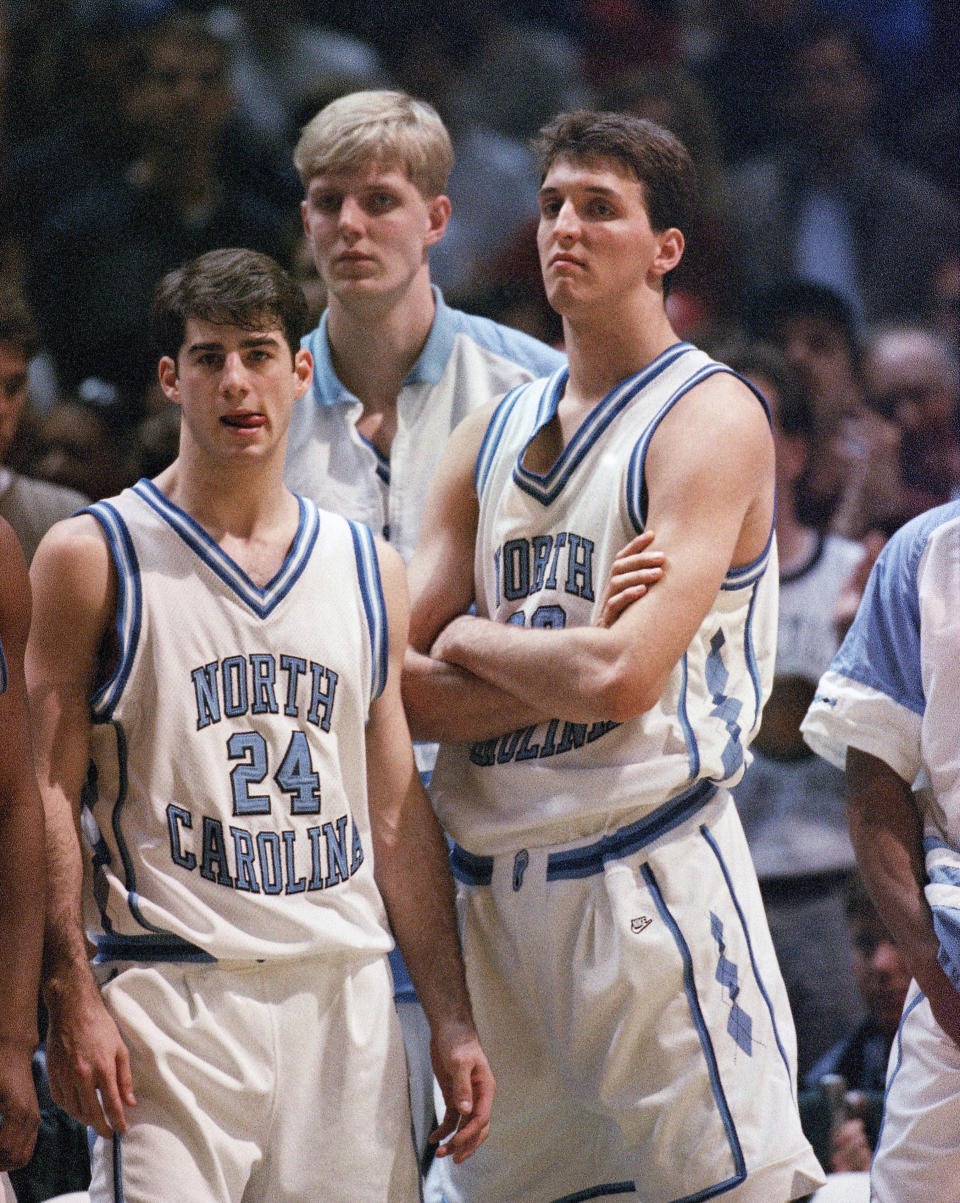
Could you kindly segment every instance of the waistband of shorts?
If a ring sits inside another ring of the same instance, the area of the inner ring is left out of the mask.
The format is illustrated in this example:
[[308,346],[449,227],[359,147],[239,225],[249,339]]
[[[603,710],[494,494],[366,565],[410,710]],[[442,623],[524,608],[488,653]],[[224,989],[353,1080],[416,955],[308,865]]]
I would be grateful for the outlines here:
[[107,933],[96,936],[96,952],[93,959],[93,964],[104,964],[117,961],[132,962],[195,963],[216,963],[217,958],[201,948],[172,934],[119,935],[115,933]]
[[[717,783],[703,779],[686,792],[676,796],[642,818],[601,837],[592,843],[551,853],[547,856],[546,881],[586,877],[602,872],[606,862],[623,858],[636,852],[685,822],[705,806],[718,792]],[[466,885],[482,886],[491,885],[495,856],[472,854],[454,843],[450,857],[451,872],[457,880]],[[504,854],[513,860],[518,851]]]

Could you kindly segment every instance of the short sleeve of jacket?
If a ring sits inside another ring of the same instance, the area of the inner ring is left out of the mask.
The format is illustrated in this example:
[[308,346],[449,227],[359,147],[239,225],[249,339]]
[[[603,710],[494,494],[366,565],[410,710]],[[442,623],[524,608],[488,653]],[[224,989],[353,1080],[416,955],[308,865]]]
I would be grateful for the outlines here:
[[885,546],[873,568],[853,624],[820,684],[802,726],[804,738],[815,751],[839,767],[844,768],[847,748],[851,746],[881,759],[906,782],[913,783],[921,767],[921,730],[926,704],[921,623],[921,584],[931,535],[946,522],[960,515],[960,506],[951,505],[926,513],[902,527]]

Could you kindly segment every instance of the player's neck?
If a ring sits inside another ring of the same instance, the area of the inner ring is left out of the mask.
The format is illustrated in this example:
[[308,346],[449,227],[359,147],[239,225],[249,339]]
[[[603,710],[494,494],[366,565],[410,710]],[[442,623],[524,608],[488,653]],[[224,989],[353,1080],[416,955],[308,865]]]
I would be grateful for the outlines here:
[[645,367],[679,340],[661,306],[651,314],[629,313],[621,317],[612,314],[580,314],[564,318],[565,345],[570,371],[567,395],[583,403],[596,404],[621,381]]
[[278,543],[282,545],[281,563],[299,523],[299,504],[283,483],[282,457],[277,464],[241,464],[219,465],[215,472],[192,463],[189,450],[182,449],[178,458],[155,479],[154,483],[171,501],[197,521],[241,566],[245,566],[242,548],[246,543],[264,546]]
[[422,351],[431,330],[436,308],[428,274],[423,273],[399,298],[388,300],[378,298],[369,302],[344,304],[331,296],[328,309],[327,332],[333,366],[339,380],[363,403],[365,411],[379,412],[394,405],[403,382]]

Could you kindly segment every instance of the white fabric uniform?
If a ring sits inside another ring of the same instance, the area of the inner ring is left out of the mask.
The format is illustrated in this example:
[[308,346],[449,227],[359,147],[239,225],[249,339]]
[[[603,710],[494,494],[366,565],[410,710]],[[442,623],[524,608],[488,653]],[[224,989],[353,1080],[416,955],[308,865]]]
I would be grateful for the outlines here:
[[288,487],[332,511],[366,524],[389,540],[407,564],[413,554],[428,488],[451,432],[468,413],[519,384],[553,371],[564,362],[563,355],[521,332],[448,307],[435,287],[436,314],[426,343],[397,397],[397,429],[388,461],[355,428],[362,411],[361,402],[338,380],[333,367],[327,333],[327,314],[301,344],[312,352],[315,368],[311,390],[295,405],[289,433],[285,475]]
[[[96,1150],[93,1199],[161,1200],[341,1199],[329,1181],[331,1148],[353,1199],[416,1201],[419,1189],[409,1129],[402,1044],[393,1007],[385,954],[392,944],[374,875],[366,790],[364,732],[368,709],[385,684],[388,628],[371,532],[301,500],[299,529],[280,571],[263,589],[254,584],[193,519],[144,480],[118,497],[90,508],[105,532],[118,573],[116,669],[92,697],[91,771],[84,797],[83,824],[92,852],[84,914],[106,1000],[131,1048],[137,1103],[128,1135]],[[266,1172],[293,1160],[299,1171],[282,1181]],[[372,1048],[363,1044],[371,1027],[383,1033]],[[303,1141],[303,1112],[309,1116],[314,1138]],[[360,1098],[342,1083],[367,1082]],[[321,1030],[309,1006],[326,1018]]]
[[[727,1193],[738,1200],[787,1200],[810,1192],[822,1176],[801,1131],[795,1103],[795,1039],[740,821],[726,787],[739,777],[772,675],[776,621],[776,555],[771,541],[756,562],[731,572],[655,708],[629,723],[570,724],[556,720],[484,743],[441,747],[431,790],[441,819],[458,842],[453,857],[469,985],[482,1041],[498,1081],[498,1121],[478,1153],[458,1167],[446,1159],[430,1168],[428,1197],[452,1203],[535,1203],[616,1196],[655,1203]],[[687,390],[723,367],[682,342],[613,390],[588,417],[547,475],[532,474],[521,462],[527,443],[554,413],[567,379],[565,371],[510,393],[493,416],[475,468],[480,508],[475,569],[477,612],[496,620],[540,627],[590,623],[616,551],[644,526],[644,455],[661,419]]]
[[[960,694],[960,503],[950,503],[912,519],[891,538],[874,566],[853,625],[821,683],[803,724],[804,736],[815,750],[841,768],[849,746],[881,759],[914,790],[914,799],[923,827],[927,880],[925,888],[940,946],[939,960],[953,983],[960,990],[960,746],[956,711]],[[888,1069],[885,1117],[871,1173],[873,1197],[880,1203],[960,1202],[960,1053],[935,1022],[927,1002],[914,985],[909,993]]]

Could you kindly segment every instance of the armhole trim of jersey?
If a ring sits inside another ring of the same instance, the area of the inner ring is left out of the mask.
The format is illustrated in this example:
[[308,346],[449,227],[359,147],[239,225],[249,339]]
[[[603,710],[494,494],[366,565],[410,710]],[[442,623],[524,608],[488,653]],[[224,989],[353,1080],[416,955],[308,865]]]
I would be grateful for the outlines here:
[[753,635],[753,623],[758,589],[754,587],[751,595],[744,626],[744,650],[747,669],[754,689],[754,719],[750,729],[758,729],[762,708],[762,691],[760,675]]
[[474,467],[474,483],[477,499],[480,500],[492,467],[495,453],[505,427],[526,384],[521,384],[513,389],[504,396],[492,414],[479,449]]
[[99,502],[81,511],[92,515],[102,527],[117,574],[117,597],[114,623],[119,645],[117,665],[109,678],[95,690],[90,699],[91,709],[95,721],[104,722],[110,719],[130,674],[140,635],[142,619],[142,594],[139,565],[128,528],[118,511],[107,502]]
[[0,695],[4,694],[8,687],[9,678],[7,662],[2,641],[0,637]]
[[370,702],[375,701],[383,691],[387,678],[389,645],[387,616],[377,553],[372,534],[368,527],[348,519],[356,560],[358,581],[366,619],[371,649],[371,685]]
[[[651,439],[670,410],[685,394],[708,377],[718,373],[726,373],[740,380],[758,398],[769,424],[771,418],[768,404],[757,388],[732,369],[719,362],[711,362],[692,375],[670,396],[652,420],[632,451],[625,480],[627,513],[634,528],[639,534],[645,529],[647,499],[645,477],[645,461]],[[764,549],[753,561],[728,571],[721,586],[722,591],[749,587],[758,580],[766,569],[772,549],[776,515],[774,511]]]

